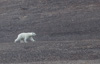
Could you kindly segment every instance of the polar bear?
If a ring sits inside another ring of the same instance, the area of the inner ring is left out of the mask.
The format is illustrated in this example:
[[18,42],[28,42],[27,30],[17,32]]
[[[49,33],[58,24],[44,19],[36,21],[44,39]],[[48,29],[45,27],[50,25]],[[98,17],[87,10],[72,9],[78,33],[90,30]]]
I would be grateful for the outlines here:
[[32,32],[27,32],[29,33],[22,33],[18,34],[18,35],[14,42],[16,43],[16,42],[20,41],[20,43],[23,42],[27,43],[27,41],[28,39],[32,41],[32,42],[36,41],[31,37],[36,36],[36,33]]

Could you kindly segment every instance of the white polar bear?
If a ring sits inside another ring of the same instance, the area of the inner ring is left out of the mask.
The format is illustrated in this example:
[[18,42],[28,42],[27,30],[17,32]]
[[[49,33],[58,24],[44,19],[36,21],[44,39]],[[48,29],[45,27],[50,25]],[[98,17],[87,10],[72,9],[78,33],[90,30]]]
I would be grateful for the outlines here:
[[16,42],[20,41],[20,43],[23,42],[27,43],[27,41],[28,39],[32,41],[33,43],[35,41],[32,37],[36,35],[37,34],[33,32],[29,32],[27,33],[22,33],[18,34],[18,36],[15,40],[14,42],[16,43]]

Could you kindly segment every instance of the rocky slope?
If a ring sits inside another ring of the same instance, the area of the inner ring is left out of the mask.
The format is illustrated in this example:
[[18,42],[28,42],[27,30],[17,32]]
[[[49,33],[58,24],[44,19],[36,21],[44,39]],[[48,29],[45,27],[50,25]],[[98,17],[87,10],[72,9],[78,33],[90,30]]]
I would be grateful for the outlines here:
[[92,1],[86,0],[74,0],[76,1],[70,0],[0,0],[0,41],[3,42],[13,42],[17,35],[18,34],[22,32],[36,32],[37,34],[37,36],[33,38],[38,41],[58,41],[75,40],[92,39],[99,39],[100,37],[100,21],[99,23],[100,17],[100,0],[90,0]]

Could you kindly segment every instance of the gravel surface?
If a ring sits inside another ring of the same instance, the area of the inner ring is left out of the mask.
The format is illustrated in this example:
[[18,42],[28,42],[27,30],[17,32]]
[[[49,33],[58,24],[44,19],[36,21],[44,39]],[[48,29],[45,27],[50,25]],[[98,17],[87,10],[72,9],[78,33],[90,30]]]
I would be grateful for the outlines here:
[[94,61],[100,59],[100,40],[83,40],[81,41],[40,41],[42,42],[38,41],[33,43],[29,42],[31,43],[1,43],[0,48],[0,63],[20,63],[27,62],[25,63],[32,62],[48,62],[46,61],[51,62],[52,60],[55,64],[56,61],[61,61],[59,62],[65,61],[72,62],[70,61],[77,62],[78,62],[79,59],[79,63],[82,59],[82,62],[87,62],[89,59],[89,62],[93,60]]
[[[56,64],[100,64],[99,60],[100,58],[100,0],[90,0],[92,1],[86,0],[0,0],[0,64],[2,63],[5,64],[12,64],[16,63],[15,64],[21,63],[19,64],[31,64],[29,63],[36,64],[51,64],[49,63]],[[37,41],[33,43],[30,43],[32,42],[26,44],[24,43],[13,43],[18,34],[22,32],[34,32],[38,35],[34,37],[33,38]]]

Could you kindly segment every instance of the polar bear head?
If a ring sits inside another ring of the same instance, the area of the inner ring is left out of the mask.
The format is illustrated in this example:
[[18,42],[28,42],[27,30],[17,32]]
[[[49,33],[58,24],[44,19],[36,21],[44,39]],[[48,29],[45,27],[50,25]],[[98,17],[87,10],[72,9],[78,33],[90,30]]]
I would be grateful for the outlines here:
[[36,36],[36,33],[32,32],[32,34],[31,32],[32,36]]

